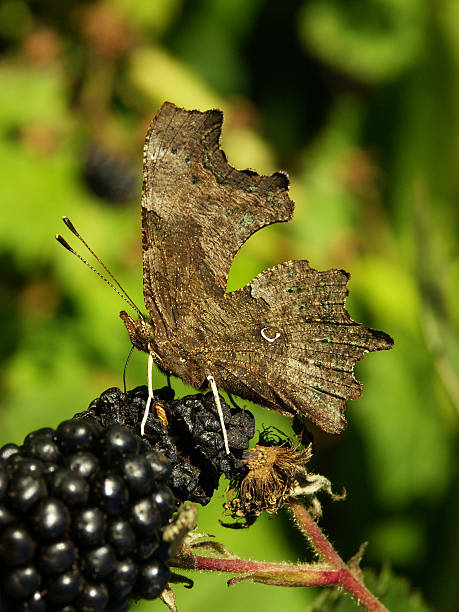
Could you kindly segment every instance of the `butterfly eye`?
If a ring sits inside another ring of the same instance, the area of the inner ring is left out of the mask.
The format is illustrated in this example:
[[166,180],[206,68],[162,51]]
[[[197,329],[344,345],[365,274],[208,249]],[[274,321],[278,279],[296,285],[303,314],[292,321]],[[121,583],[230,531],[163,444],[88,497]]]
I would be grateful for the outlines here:
[[271,328],[265,327],[261,329],[261,336],[267,341],[271,343],[273,342],[280,337],[281,334],[278,332],[277,331],[273,337],[268,336],[265,332]]

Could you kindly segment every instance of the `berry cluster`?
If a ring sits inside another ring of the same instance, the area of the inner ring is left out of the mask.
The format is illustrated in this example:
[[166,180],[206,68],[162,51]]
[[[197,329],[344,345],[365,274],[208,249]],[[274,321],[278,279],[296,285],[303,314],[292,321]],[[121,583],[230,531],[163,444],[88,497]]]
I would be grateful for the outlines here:
[[60,424],[57,429],[43,428],[28,435],[21,446],[9,443],[0,449],[0,610],[7,612],[78,611],[93,612],[105,610],[112,612],[127,610],[132,600],[157,598],[171,577],[168,567],[169,547],[161,537],[180,501],[196,501],[202,504],[208,503],[223,473],[230,481],[239,478],[248,471],[242,457],[254,433],[254,419],[250,412],[230,407],[221,399],[231,454],[226,454],[219,420],[212,393],[191,395],[174,401],[174,392],[168,387],[157,390],[143,439],[135,435],[144,412],[148,393],[144,385],[124,394],[117,388],[109,389],[91,403],[87,410]]
[[113,612],[127,610],[132,599],[159,597],[169,579],[168,548],[162,540],[162,530],[168,523],[178,504],[167,482],[171,474],[170,462],[122,425],[115,423],[104,428],[96,419],[73,418],[60,424],[56,429],[44,428],[29,434],[22,445],[8,444],[0,448],[0,611],[31,611],[60,610],[64,612],[109,610]]

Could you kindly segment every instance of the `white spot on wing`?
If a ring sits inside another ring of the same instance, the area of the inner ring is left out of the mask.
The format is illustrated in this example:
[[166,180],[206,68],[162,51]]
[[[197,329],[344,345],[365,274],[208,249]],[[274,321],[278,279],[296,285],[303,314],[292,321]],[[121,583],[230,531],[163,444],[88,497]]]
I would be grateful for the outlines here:
[[267,336],[265,332],[265,331],[269,328],[265,327],[261,329],[261,336],[267,341],[271,343],[273,342],[280,337],[281,334],[278,332],[276,332],[275,336],[271,338],[268,336]]

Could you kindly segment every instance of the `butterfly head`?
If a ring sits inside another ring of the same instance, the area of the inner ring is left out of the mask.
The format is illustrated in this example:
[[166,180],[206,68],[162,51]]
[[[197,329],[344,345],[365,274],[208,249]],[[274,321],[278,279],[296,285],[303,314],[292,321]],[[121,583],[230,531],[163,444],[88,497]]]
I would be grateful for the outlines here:
[[120,311],[120,317],[123,321],[129,334],[133,346],[139,350],[144,352],[149,353],[151,349],[151,345],[154,339],[154,329],[152,323],[142,316],[135,320],[125,311]]

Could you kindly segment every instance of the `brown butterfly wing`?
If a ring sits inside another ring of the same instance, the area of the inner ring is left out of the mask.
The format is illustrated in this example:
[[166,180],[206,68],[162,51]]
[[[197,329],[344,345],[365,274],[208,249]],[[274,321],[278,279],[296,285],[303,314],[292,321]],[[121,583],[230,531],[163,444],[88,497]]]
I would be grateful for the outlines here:
[[259,275],[248,285],[240,290],[225,295],[214,308],[203,312],[200,322],[202,327],[215,326],[215,317],[220,322],[217,333],[212,333],[212,343],[205,352],[218,386],[228,391],[284,413],[305,415],[327,432],[337,433],[344,428],[346,421],[343,413],[346,399],[357,399],[361,393],[361,384],[353,377],[354,364],[368,352],[390,348],[394,343],[388,335],[356,323],[351,318],[343,306],[348,292],[346,286],[349,274],[341,270],[318,271],[310,267],[307,261],[290,261],[267,270]]
[[152,318],[158,339],[173,336],[178,325],[188,313],[199,311],[201,302],[224,297],[228,274],[235,255],[250,235],[262,227],[278,221],[287,221],[292,216],[293,204],[287,195],[288,179],[285,174],[277,173],[269,177],[249,171],[238,171],[228,164],[219,143],[223,118],[221,111],[215,110],[204,112],[183,110],[165,102],[149,128],[144,149],[144,183],[142,201],[142,216],[144,293],[147,310]]
[[310,418],[327,432],[338,432],[346,425],[343,413],[345,401],[360,396],[360,385],[353,376],[353,366],[366,352],[390,348],[392,341],[389,336],[353,322],[344,307],[348,274],[337,269],[318,273],[305,261],[287,262],[263,272],[244,288],[225,295],[229,269],[238,250],[255,231],[269,224],[290,219],[294,204],[288,197],[288,178],[279,172],[267,178],[250,171],[239,171],[230,166],[219,147],[222,119],[221,111],[186,111],[166,102],[162,107],[148,131],[144,154],[144,183],[142,203],[145,302],[155,329],[152,345],[162,365],[186,381],[199,387],[211,373],[220,388],[287,414],[299,413]]

